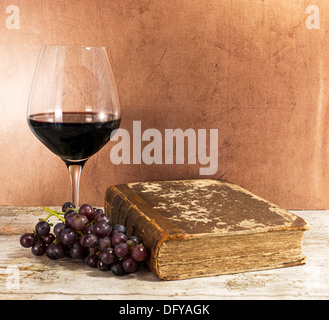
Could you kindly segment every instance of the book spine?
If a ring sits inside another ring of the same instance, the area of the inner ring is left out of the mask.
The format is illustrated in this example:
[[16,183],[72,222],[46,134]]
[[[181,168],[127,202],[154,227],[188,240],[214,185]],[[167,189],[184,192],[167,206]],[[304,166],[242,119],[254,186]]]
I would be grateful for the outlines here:
[[161,244],[169,237],[167,233],[157,225],[155,224],[153,219],[151,219],[146,215],[133,203],[129,199],[127,192],[130,192],[124,185],[120,185],[123,187],[117,186],[111,186],[107,189],[106,193],[104,209],[105,209],[105,214],[110,218],[113,225],[117,224],[121,224],[126,226],[128,236],[133,235],[137,236],[141,240],[148,251],[149,257],[147,260],[147,264],[153,273],[160,277],[157,259],[158,254]]

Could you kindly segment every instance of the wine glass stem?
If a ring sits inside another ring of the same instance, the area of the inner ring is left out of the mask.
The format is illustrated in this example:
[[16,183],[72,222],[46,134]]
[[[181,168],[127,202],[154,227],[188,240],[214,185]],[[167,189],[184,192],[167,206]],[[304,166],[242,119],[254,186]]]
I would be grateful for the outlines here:
[[75,205],[77,209],[78,208],[79,202],[79,190],[80,178],[82,170],[83,165],[76,165],[70,164],[72,165],[68,165],[68,169],[70,173],[71,182],[72,194],[72,201]]

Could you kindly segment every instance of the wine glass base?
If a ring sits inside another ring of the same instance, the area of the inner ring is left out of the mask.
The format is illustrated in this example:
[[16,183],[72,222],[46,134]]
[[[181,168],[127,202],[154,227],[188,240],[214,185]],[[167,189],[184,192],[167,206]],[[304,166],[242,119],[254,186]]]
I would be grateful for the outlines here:
[[74,160],[62,159],[68,168],[70,167],[68,166],[74,165],[78,165],[82,167],[84,166],[86,162],[89,158],[85,158],[87,159],[78,160]]

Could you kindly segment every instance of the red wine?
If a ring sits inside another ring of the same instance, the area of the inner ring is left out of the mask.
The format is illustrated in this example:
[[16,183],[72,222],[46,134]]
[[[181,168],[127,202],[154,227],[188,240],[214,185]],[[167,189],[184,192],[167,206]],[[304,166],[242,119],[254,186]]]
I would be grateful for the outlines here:
[[42,113],[29,116],[28,121],[30,127],[32,131],[39,139],[43,143],[54,153],[63,159],[68,164],[80,162],[84,163],[88,158],[100,150],[110,139],[112,132],[120,126],[121,119],[112,114],[88,112],[65,112],[60,115],[60,119],[56,118],[57,114],[53,113]]

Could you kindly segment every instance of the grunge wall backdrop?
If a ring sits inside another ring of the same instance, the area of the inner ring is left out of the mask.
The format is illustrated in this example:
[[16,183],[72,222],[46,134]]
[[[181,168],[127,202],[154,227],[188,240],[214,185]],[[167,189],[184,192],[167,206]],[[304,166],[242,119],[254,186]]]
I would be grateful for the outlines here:
[[[155,128],[163,132],[167,128],[219,129],[219,165],[217,173],[209,177],[229,180],[287,209],[329,209],[329,165],[328,116],[329,43],[328,38],[329,4],[322,1],[228,0],[57,0],[10,1],[4,0],[0,4],[0,205],[59,205],[70,198],[69,176],[64,163],[39,142],[30,131],[26,122],[27,99],[41,44],[100,45],[106,46],[116,79],[123,112],[122,128],[132,131],[133,120],[141,121],[142,129]],[[110,160],[110,150],[116,142],[111,142],[88,161],[82,174],[80,200],[102,206],[106,188],[109,184],[151,180],[202,178],[199,174],[200,164],[145,165],[114,165]],[[15,7],[20,10],[15,20]]]

